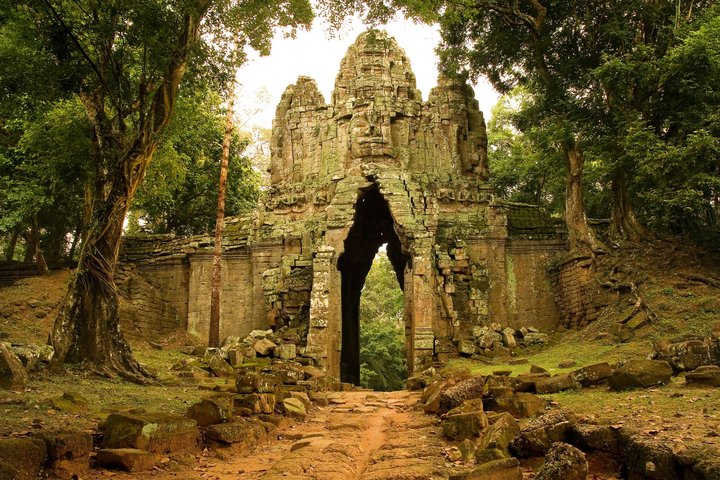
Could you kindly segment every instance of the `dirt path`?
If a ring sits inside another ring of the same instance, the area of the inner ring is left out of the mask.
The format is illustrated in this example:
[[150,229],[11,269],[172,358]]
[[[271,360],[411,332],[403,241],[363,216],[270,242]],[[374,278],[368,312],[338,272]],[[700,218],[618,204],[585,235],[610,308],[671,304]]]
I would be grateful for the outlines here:
[[418,396],[407,392],[378,393],[374,392],[348,392],[333,394],[330,398],[330,405],[321,409],[310,420],[280,432],[281,439],[244,457],[232,458],[207,468],[202,478],[225,480],[231,478],[236,479],[271,480],[292,478],[300,480],[407,479],[422,479],[445,478],[443,452],[444,443],[441,439],[436,420],[410,408],[418,401]]
[[207,450],[195,455],[185,455],[185,466],[172,462],[162,463],[149,472],[126,473],[84,467],[75,478],[83,480],[102,480],[110,477],[120,480],[231,480],[428,480],[448,478],[443,449],[448,445],[442,440],[438,418],[428,416],[413,407],[419,401],[419,393],[399,391],[390,393],[372,392],[340,392],[328,394],[329,405],[314,410],[307,420],[279,430],[276,438],[249,451],[238,452],[231,448]]

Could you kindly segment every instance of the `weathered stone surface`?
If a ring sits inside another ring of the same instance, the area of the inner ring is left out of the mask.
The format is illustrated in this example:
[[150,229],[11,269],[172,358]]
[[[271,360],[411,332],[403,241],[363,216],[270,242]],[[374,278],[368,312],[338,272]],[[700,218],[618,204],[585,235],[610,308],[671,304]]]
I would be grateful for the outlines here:
[[93,440],[91,435],[87,432],[75,430],[50,430],[38,432],[35,437],[45,442],[48,456],[48,462],[53,463],[59,460],[71,460],[87,456],[92,452],[93,446]]
[[285,412],[292,417],[297,418],[304,419],[307,415],[307,411],[304,403],[300,399],[291,397],[289,398],[285,398],[282,402],[283,407]]
[[450,480],[522,480],[523,476],[519,467],[519,461],[515,458],[508,458],[487,462],[482,464],[470,472],[449,476]]
[[525,418],[534,417],[543,412],[547,404],[546,400],[530,393],[522,392],[510,395],[498,396],[489,403],[488,409],[499,412],[506,412],[517,418]]
[[277,398],[275,394],[267,393],[254,393],[252,394],[240,394],[234,397],[234,404],[236,408],[244,408],[249,410],[255,414],[273,414],[277,402]]
[[572,372],[573,378],[584,387],[606,382],[608,377],[612,374],[613,370],[607,362],[600,363],[580,368]]
[[482,430],[488,425],[487,417],[483,411],[475,411],[473,412],[448,414],[443,423],[443,434],[447,437],[453,440],[463,440],[469,438],[476,438]]
[[0,438],[0,465],[4,464],[8,466],[7,471],[10,474],[14,469],[14,475],[13,480],[36,480],[39,476],[43,469],[47,460],[47,449],[46,444],[42,440],[31,438]]
[[556,441],[545,456],[545,463],[536,471],[535,480],[586,480],[588,472],[588,463],[583,452],[569,444]]
[[221,354],[216,354],[211,357],[208,362],[208,368],[212,374],[218,377],[223,377],[232,376],[235,372],[234,368],[225,360]]
[[193,450],[198,446],[199,434],[195,420],[174,415],[159,413],[135,414],[123,413],[125,414],[112,414],[105,420],[103,446],[108,449],[127,448],[134,448],[148,451],[154,453],[166,453]]
[[118,469],[132,472],[145,471],[150,470],[158,462],[158,458],[153,454],[144,450],[132,448],[121,448],[117,449],[102,449],[97,452],[96,460],[96,464],[101,467],[112,469]]
[[488,415],[489,426],[482,431],[477,442],[478,450],[482,450],[495,449],[501,451],[506,456],[510,456],[509,451],[509,446],[511,442],[520,432],[520,428],[517,422],[513,416],[506,412],[492,416]]
[[189,407],[187,411],[186,416],[196,421],[198,425],[205,426],[212,425],[229,421],[232,417],[233,413],[233,406],[231,397],[217,397],[213,398],[205,398]]
[[643,388],[660,385],[665,385],[669,382],[673,372],[667,362],[654,360],[637,359],[631,360],[615,370],[608,380],[611,389],[618,391],[635,388]]
[[[270,145],[270,184],[263,194],[263,204],[250,216],[228,218],[223,241],[228,278],[224,281],[221,335],[234,337],[230,344],[243,346],[243,357],[293,358],[281,352],[283,344],[295,344],[297,360],[310,363],[348,383],[359,383],[359,361],[342,341],[357,323],[356,312],[341,307],[358,301],[367,266],[380,245],[388,242],[388,253],[408,296],[406,317],[414,323],[407,329],[414,351],[409,353],[411,371],[423,370],[433,362],[456,354],[509,355],[516,337],[506,326],[541,318],[543,328],[552,328],[559,319],[545,265],[549,256],[566,246],[554,221],[537,206],[491,201],[485,122],[472,88],[460,79],[441,76],[424,102],[406,54],[385,32],[371,30],[360,35],[343,59],[332,96],[326,101],[314,80],[303,76],[285,90],[277,106]],[[200,235],[184,239],[168,237],[134,237],[123,242],[122,259],[137,268],[137,277],[148,276],[151,281],[128,282],[141,313],[152,309],[158,324],[185,326],[203,341],[207,339],[211,237]],[[526,329],[523,341],[527,344],[542,342],[547,336]],[[522,242],[522,250],[511,246],[515,238]],[[342,289],[353,283],[358,288]],[[158,298],[155,303],[141,298]]]
[[538,394],[550,394],[565,390],[574,389],[578,389],[582,386],[577,382],[576,382],[572,374],[560,374],[555,376],[538,379],[535,383],[535,389]]
[[274,355],[278,358],[287,360],[291,360],[297,358],[297,348],[295,344],[289,343],[282,343],[284,344],[277,345],[274,349]]
[[248,371],[238,377],[236,384],[237,393],[271,393],[275,391],[277,386],[281,384],[280,378],[277,374],[268,372],[258,372]]
[[720,386],[720,366],[714,365],[709,365],[707,366],[701,366],[690,372],[686,373],[685,377],[687,385],[716,386],[714,387]]
[[572,414],[563,410],[553,410],[531,421],[522,428],[521,433],[512,440],[509,448],[512,453],[520,458],[524,458],[536,456],[544,456],[551,447],[554,442],[568,442],[576,421]]
[[620,439],[618,429],[608,425],[600,425],[576,424],[571,428],[568,442],[580,448],[588,450],[595,450],[616,455],[620,455]]
[[65,392],[62,396],[54,398],[52,400],[53,407],[59,410],[74,414],[78,414],[87,411],[89,404],[88,400],[81,395],[75,392]]
[[656,343],[655,346],[654,356],[656,360],[660,360],[667,361],[676,373],[687,371],[691,371],[701,366],[707,365],[720,364],[720,340],[711,336],[707,338],[700,337],[673,343],[662,341]]
[[27,383],[28,379],[27,372],[18,358],[4,343],[0,342],[0,388],[7,389],[16,389],[23,388]]
[[264,422],[241,419],[237,419],[230,423],[217,424],[208,427],[206,431],[206,435],[208,439],[224,444],[241,444],[246,447],[250,447],[255,445],[267,436],[268,432],[277,428]]
[[440,395],[437,413],[443,414],[461,405],[464,401],[477,398],[482,398],[484,393],[485,381],[483,377],[479,376],[461,381],[455,385],[443,391]]

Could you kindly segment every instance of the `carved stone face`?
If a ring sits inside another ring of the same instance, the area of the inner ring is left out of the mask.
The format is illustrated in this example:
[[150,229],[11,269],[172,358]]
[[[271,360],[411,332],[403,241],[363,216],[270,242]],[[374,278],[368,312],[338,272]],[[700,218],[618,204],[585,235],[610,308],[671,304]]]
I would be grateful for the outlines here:
[[350,147],[352,157],[357,159],[364,158],[392,157],[392,137],[390,133],[390,122],[388,116],[377,110],[371,105],[356,108],[349,122],[349,135],[351,144]]

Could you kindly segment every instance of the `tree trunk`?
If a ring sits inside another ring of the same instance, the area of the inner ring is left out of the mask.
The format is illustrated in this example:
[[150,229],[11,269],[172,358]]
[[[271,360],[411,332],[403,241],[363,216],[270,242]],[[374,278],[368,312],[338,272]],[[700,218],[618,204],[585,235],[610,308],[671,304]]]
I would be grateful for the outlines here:
[[9,241],[7,247],[5,254],[5,260],[9,262],[13,260],[19,234],[17,230],[13,230]]
[[612,187],[613,201],[611,217],[611,235],[616,237],[623,238],[636,242],[652,238],[652,234],[638,221],[628,195],[626,179],[626,174],[623,168],[618,168],[612,179]]
[[82,225],[78,225],[75,230],[73,234],[73,239],[67,255],[66,262],[72,262],[74,257],[77,246],[80,242],[80,238],[83,230]]
[[62,309],[55,322],[50,341],[55,350],[53,364],[82,363],[90,364],[95,372],[110,377],[117,375],[138,383],[147,383],[152,376],[136,361],[120,330],[119,301],[114,279],[114,272],[119,253],[123,224],[130,198],[126,193],[133,190],[122,185],[123,181],[117,177],[107,199],[101,204],[97,204],[91,227],[86,231],[77,268],[72,280]]
[[235,85],[232,81],[229,88],[228,107],[226,118],[220,172],[216,221],[211,291],[211,307],[209,329],[209,347],[220,347],[220,307],[222,283],[221,272],[221,265],[222,243],[224,227],[224,217],[227,177],[230,151],[233,129],[233,115],[235,96]]
[[31,261],[34,259],[39,274],[44,275],[48,274],[49,272],[40,243],[39,227],[35,218],[33,218],[31,222],[31,227],[23,236],[26,241],[25,261]]
[[578,254],[585,254],[592,256],[605,252],[606,248],[595,236],[587,221],[584,205],[582,186],[582,179],[584,164],[584,158],[577,144],[573,141],[568,141],[562,144],[568,172],[566,183],[565,216],[566,225],[568,230],[568,241],[571,252]]
[[93,128],[93,153],[97,176],[92,198],[86,195],[86,207],[92,206],[90,225],[85,227],[78,267],[72,280],[62,308],[55,322],[49,343],[55,348],[53,367],[68,363],[87,363],[97,372],[109,376],[117,375],[138,383],[149,383],[153,377],[135,359],[120,330],[119,301],[114,278],[114,272],[118,259],[124,220],[135,193],[143,178],[157,145],[157,138],[169,122],[177,99],[179,85],[187,69],[188,57],[192,45],[198,37],[200,22],[210,5],[209,1],[197,0],[195,7],[188,10],[182,33],[175,48],[168,52],[169,62],[148,106],[145,85],[140,85],[140,97],[133,105],[139,115],[138,128],[130,133],[124,119],[106,110],[106,92],[102,87],[94,92],[81,94],[88,118]]

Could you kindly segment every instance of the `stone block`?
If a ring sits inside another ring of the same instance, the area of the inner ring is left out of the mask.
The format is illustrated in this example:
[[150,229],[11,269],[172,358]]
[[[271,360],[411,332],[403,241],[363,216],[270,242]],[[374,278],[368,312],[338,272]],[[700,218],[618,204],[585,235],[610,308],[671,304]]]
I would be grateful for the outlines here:
[[101,467],[111,469],[117,469],[132,472],[137,472],[150,470],[158,462],[158,458],[150,452],[144,450],[132,448],[121,448],[117,449],[102,449],[97,452],[96,460],[96,464]]
[[38,432],[35,437],[45,442],[48,456],[48,460],[51,464],[60,460],[72,460],[87,456],[93,451],[93,440],[91,435],[87,432],[76,430],[50,430]]
[[198,425],[205,426],[227,422],[232,418],[233,412],[233,405],[231,397],[216,397],[214,398],[205,398],[189,407],[187,411],[186,416],[196,421]]
[[7,389],[17,389],[24,388],[28,381],[27,373],[21,362],[8,346],[0,341],[0,388]]
[[672,369],[667,362],[654,360],[637,359],[631,360],[615,370],[608,380],[611,389],[617,391],[635,388],[645,388],[653,386],[668,384],[673,373]]
[[199,440],[199,434],[196,421],[185,417],[161,413],[134,414],[126,413],[108,415],[104,425],[104,433],[103,446],[108,449],[127,448],[134,448],[148,451],[152,453],[166,453],[196,450]]
[[612,374],[612,369],[608,363],[603,362],[596,364],[587,366],[576,370],[571,374],[575,380],[585,387],[606,382],[608,377]]
[[14,471],[14,475],[13,480],[34,480],[38,479],[46,463],[48,456],[46,443],[40,439],[32,438],[0,438],[0,465],[4,464],[8,466],[8,471]]
[[561,374],[550,377],[541,378],[536,381],[535,384],[536,393],[541,394],[550,394],[559,392],[564,390],[575,389],[580,389],[581,385],[577,382],[572,374],[568,373],[569,374]]
[[470,438],[476,438],[480,433],[488,424],[487,417],[483,411],[473,411],[475,412],[448,414],[443,423],[443,434],[450,439],[458,441]]
[[269,393],[251,393],[253,394],[237,395],[234,398],[234,406],[237,408],[245,408],[256,414],[272,414],[275,410],[277,399],[275,394]]

